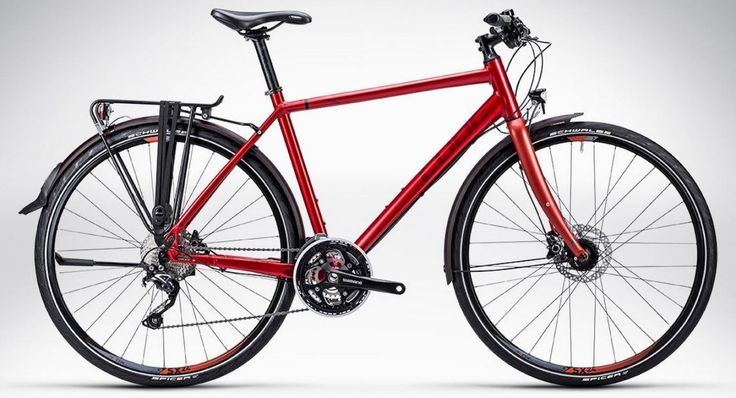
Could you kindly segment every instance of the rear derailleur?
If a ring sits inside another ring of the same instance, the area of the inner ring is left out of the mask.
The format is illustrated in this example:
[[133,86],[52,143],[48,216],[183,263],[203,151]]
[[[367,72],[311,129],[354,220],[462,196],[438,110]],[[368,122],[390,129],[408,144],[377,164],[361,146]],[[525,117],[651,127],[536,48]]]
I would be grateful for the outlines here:
[[[148,248],[142,262],[146,263],[146,275],[143,279],[143,286],[146,286],[149,282],[154,284],[157,289],[167,295],[166,300],[151,311],[142,322],[143,325],[152,329],[160,329],[163,325],[163,314],[174,305],[178,296],[180,289],[180,282],[186,278],[195,274],[195,265],[191,264],[178,262],[169,260],[167,252],[167,247],[164,245],[152,250]],[[198,235],[197,230],[191,234],[185,233],[179,238],[185,243],[185,247],[198,247],[197,252],[204,251],[201,248],[205,247]]]
[[143,325],[151,329],[159,329],[163,324],[163,313],[165,312],[175,304],[180,289],[179,282],[175,279],[167,274],[157,274],[149,272],[147,276],[143,280],[144,287],[148,282],[152,282],[156,288],[167,294],[166,300],[155,308],[142,322]]

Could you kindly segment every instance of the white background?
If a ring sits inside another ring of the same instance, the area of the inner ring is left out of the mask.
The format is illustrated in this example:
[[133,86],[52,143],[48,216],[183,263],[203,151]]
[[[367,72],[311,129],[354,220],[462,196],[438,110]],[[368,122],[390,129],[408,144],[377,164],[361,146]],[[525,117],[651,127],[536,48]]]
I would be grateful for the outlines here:
[[[473,39],[488,29],[481,20],[487,13],[513,7],[537,36],[555,43],[548,53],[543,86],[549,89],[549,115],[584,111],[584,119],[617,123],[647,135],[675,154],[697,179],[711,207],[719,237],[721,262],[710,306],[692,336],[674,355],[650,372],[614,388],[570,392],[545,385],[510,368],[490,353],[468,326],[442,273],[444,228],[455,193],[473,164],[502,137],[489,133],[425,196],[370,255],[377,277],[404,281],[408,290],[403,297],[374,294],[356,314],[335,320],[304,313],[290,317],[270,344],[248,364],[224,378],[193,389],[155,392],[159,394],[269,395],[468,395],[615,394],[654,395],[702,394],[725,395],[733,388],[733,310],[736,298],[730,287],[736,278],[730,262],[734,255],[733,164],[734,54],[734,7],[730,1],[586,1],[430,1],[188,1],[67,2],[10,0],[0,4],[0,78],[3,190],[0,212],[3,258],[0,292],[0,396],[64,395],[83,396],[149,394],[103,373],[79,357],[58,334],[44,310],[34,281],[33,246],[37,214],[23,217],[16,212],[34,198],[51,168],[94,132],[87,113],[89,102],[99,97],[209,101],[224,93],[226,100],[215,114],[259,123],[271,110],[253,47],[208,16],[212,6],[240,10],[297,9],[310,13],[315,20],[308,26],[281,26],[268,43],[287,100],[479,68],[482,62]],[[489,95],[487,86],[476,86],[297,114],[293,118],[331,235],[355,239],[384,206]],[[272,131],[258,144],[282,170],[290,183],[295,182],[277,129]],[[338,350],[317,343],[320,336],[334,336]]]

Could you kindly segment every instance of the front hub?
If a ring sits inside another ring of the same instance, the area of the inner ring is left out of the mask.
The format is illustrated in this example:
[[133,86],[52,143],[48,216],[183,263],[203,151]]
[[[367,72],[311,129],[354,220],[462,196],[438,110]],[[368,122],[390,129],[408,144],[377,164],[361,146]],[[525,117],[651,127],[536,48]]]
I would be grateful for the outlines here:
[[586,258],[581,258],[573,259],[571,263],[572,267],[578,271],[586,272],[592,269],[597,265],[599,258],[599,254],[598,249],[593,241],[587,238],[579,238],[579,242],[585,250],[587,254]]
[[611,244],[607,236],[600,230],[590,225],[575,225],[571,227],[578,241],[585,250],[588,256],[576,258],[567,248],[557,251],[553,258],[554,263],[558,271],[564,276],[573,281],[586,283],[594,281],[602,276],[606,271],[610,265],[612,249]]

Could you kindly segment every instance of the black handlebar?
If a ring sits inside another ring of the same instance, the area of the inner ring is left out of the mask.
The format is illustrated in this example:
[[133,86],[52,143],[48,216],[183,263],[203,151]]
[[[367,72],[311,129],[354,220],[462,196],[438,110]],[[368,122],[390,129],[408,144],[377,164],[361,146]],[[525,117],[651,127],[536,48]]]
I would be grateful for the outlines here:
[[480,45],[479,49],[484,55],[484,59],[486,62],[498,56],[494,50],[494,46],[502,42],[512,49],[523,45],[530,39],[530,30],[519,18],[515,16],[513,10],[509,9],[499,13],[489,13],[483,20],[491,26],[489,33],[478,37],[476,40]]
[[512,23],[513,19],[512,16],[495,13],[489,13],[483,20],[490,25],[501,28],[508,26]]

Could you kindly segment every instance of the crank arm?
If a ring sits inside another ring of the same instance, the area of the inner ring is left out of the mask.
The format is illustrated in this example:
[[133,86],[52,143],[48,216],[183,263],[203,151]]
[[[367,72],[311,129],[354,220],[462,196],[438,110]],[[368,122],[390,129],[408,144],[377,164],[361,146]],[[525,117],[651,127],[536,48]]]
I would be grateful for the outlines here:
[[54,256],[58,264],[62,266],[91,266],[118,267],[141,267],[141,263],[133,263],[111,262],[103,261],[99,262],[94,260],[86,259],[66,258],[55,252]]
[[327,276],[325,283],[338,287],[355,289],[355,288],[399,295],[403,294],[405,291],[405,285],[401,283],[392,281],[377,279],[369,277],[355,275],[351,273],[331,269],[327,272]]

